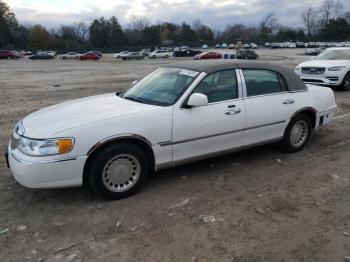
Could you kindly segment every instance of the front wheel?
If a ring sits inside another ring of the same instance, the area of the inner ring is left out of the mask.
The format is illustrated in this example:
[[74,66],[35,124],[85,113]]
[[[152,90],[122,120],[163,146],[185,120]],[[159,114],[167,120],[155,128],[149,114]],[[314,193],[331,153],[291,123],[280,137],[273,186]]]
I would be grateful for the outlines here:
[[143,150],[142,150],[134,144],[121,142],[123,143],[119,143],[113,144],[105,148],[96,155],[93,159],[90,167],[89,180],[91,188],[98,194],[113,200],[127,197],[135,193],[141,186],[148,176],[149,170],[149,166],[148,159]]
[[350,72],[348,72],[345,76],[341,85],[340,88],[343,91],[350,91]]
[[282,146],[285,151],[290,152],[297,152],[302,150],[306,145],[308,141],[312,131],[312,126],[311,121],[308,115],[302,113],[296,116],[291,120],[286,129],[285,132],[282,142]]

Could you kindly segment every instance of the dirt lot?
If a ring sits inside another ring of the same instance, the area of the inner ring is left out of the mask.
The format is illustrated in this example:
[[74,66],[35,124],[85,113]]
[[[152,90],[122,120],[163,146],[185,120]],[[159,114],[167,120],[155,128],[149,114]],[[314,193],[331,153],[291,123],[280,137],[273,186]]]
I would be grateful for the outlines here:
[[[97,198],[88,191],[78,188],[54,190],[32,190],[24,188],[15,181],[1,157],[0,163],[0,261],[204,261],[225,261],[244,262],[277,261],[343,261],[344,256],[350,255],[350,116],[336,119],[333,124],[314,135],[308,147],[298,154],[284,154],[274,144],[160,172],[153,176],[138,195],[119,201],[110,202]],[[16,122],[29,113],[42,107],[75,98],[114,91],[125,88],[132,82],[164,63],[169,63],[175,60],[114,61],[109,54],[97,62],[63,61],[30,61],[26,59],[15,61],[0,61],[0,149],[4,148],[8,142],[11,131]],[[302,50],[258,50],[261,59],[292,67],[307,58],[301,55]],[[350,93],[336,92],[339,116],[350,112]],[[214,216],[216,221],[204,224],[204,218],[211,220]]]

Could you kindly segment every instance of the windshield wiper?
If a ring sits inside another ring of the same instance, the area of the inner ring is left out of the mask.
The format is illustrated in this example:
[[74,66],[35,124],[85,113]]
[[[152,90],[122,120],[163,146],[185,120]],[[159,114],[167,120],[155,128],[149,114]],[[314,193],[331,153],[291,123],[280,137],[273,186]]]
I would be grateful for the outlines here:
[[143,101],[137,98],[133,97],[125,97],[125,96],[122,98],[132,101],[141,103],[145,103]]

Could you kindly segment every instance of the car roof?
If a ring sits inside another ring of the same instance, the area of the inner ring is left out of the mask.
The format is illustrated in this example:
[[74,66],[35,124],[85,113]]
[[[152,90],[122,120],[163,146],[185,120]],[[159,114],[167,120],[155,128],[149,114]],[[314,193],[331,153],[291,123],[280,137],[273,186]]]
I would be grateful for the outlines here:
[[220,60],[213,61],[203,60],[194,60],[192,61],[188,61],[175,63],[163,66],[163,67],[178,68],[191,70],[199,72],[204,72],[208,74],[213,73],[219,71],[233,69],[255,69],[268,70],[277,72],[283,76],[286,80],[289,91],[296,91],[307,90],[307,88],[303,81],[291,70],[283,66],[271,64],[271,63],[241,60],[228,60],[224,61]]

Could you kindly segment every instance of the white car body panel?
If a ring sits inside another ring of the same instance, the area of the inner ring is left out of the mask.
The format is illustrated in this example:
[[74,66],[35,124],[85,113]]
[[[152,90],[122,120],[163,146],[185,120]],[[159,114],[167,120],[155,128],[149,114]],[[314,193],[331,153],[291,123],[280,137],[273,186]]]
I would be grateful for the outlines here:
[[[320,116],[325,125],[333,119],[333,113],[336,106],[333,91],[328,88],[309,85],[308,90],[296,92],[287,92],[246,98],[245,83],[240,70],[236,70],[239,88],[239,99],[212,103],[199,108],[185,109],[181,107],[196,86],[207,74],[201,73],[173,106],[162,107],[144,104],[123,99],[113,94],[100,95],[71,101],[43,109],[29,115],[22,122],[25,129],[24,136],[38,139],[68,137],[73,137],[75,141],[73,150],[66,154],[57,156],[36,157],[25,155],[17,149],[8,148],[10,167],[16,179],[24,186],[34,188],[44,188],[78,186],[82,184],[84,167],[89,154],[93,149],[106,142],[114,139],[137,138],[148,144],[153,152],[156,170],[217,154],[264,142],[281,139],[285,129],[293,115],[300,110],[307,108],[311,108],[317,113],[316,130],[319,126]],[[285,104],[285,100],[293,100],[293,103]],[[231,110],[239,110],[232,113],[225,114]]]

